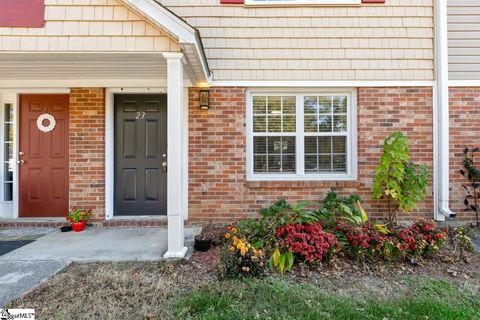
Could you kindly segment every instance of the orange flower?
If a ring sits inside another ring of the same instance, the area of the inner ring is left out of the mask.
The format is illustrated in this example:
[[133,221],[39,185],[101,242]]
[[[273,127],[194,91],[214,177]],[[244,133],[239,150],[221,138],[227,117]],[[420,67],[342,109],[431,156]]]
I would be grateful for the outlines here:
[[238,232],[237,231],[237,229],[233,227],[232,229],[231,227],[231,231],[234,233]]
[[235,247],[234,246],[230,246],[229,250],[230,252],[234,252],[235,251]]
[[226,233],[225,236],[226,239],[228,239],[232,236],[228,233]]
[[225,228],[228,230],[231,230],[232,228],[233,227],[229,225]]

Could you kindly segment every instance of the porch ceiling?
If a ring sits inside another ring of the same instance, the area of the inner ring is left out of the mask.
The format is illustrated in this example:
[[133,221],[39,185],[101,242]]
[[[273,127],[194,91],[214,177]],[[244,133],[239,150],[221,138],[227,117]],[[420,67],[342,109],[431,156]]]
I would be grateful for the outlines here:
[[[11,80],[86,80],[90,79],[99,80],[103,79],[128,80],[154,80],[165,81],[167,74],[167,67],[166,60],[162,54],[156,53],[0,53],[0,80],[6,81]],[[185,72],[184,78],[190,81],[188,72]],[[190,68],[186,66],[186,71]]]

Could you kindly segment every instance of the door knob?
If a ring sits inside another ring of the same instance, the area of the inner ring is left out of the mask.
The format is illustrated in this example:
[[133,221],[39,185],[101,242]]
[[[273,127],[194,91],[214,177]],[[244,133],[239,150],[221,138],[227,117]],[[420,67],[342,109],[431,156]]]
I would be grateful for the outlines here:
[[26,153],[20,151],[19,154],[21,156],[22,156]]
[[167,170],[167,162],[163,162],[162,165],[164,171],[166,172]]
[[20,160],[16,162],[20,165],[22,165],[26,162],[24,160]]

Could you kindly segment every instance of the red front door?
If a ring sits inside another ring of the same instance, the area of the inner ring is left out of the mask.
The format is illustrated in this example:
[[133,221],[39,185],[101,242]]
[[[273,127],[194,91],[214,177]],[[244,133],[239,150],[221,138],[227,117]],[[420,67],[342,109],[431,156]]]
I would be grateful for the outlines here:
[[69,95],[20,95],[20,143],[18,151],[19,167],[19,217],[64,217],[68,211],[69,199],[69,161],[68,138],[69,118],[68,114],[69,102]]

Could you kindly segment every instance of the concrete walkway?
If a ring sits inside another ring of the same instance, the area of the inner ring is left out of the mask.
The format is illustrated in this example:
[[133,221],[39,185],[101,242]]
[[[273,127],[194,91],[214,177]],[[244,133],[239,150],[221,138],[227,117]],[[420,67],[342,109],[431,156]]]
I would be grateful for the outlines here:
[[[114,229],[88,228],[84,231],[79,233],[70,232],[64,233],[58,231],[52,232],[38,239],[34,242],[4,255],[0,257],[0,309],[9,301],[30,291],[54,275],[72,262],[140,261],[155,261],[162,260],[167,248],[167,228],[120,228]],[[191,253],[194,235],[200,233],[200,228],[185,230],[186,245]]]

